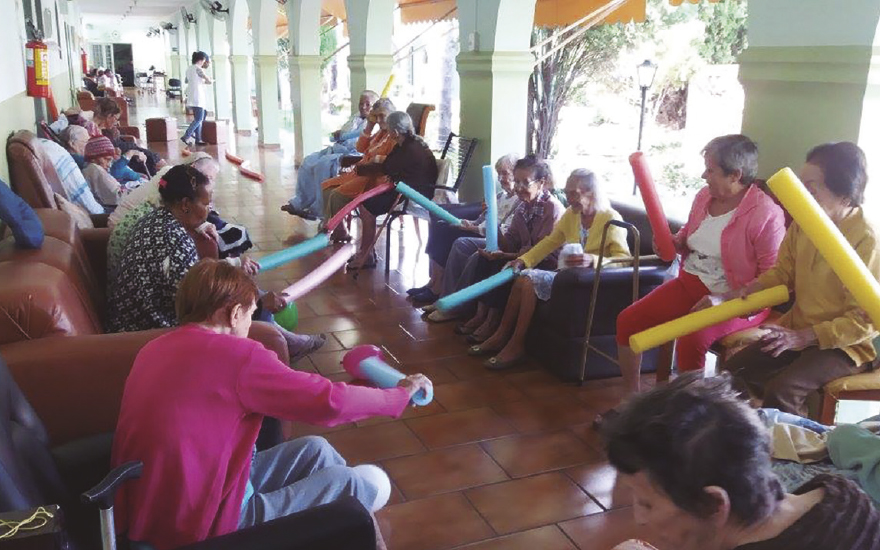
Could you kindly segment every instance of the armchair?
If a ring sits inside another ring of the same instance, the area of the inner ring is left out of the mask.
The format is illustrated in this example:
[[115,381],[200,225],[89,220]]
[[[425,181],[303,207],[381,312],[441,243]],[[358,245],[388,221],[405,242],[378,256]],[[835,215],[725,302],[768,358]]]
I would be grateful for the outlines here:
[[[51,446],[47,430],[0,358],[0,513],[26,509],[49,504],[58,504],[63,512],[64,526],[73,548],[98,550],[103,539],[105,550],[114,548],[115,539],[112,506],[116,489],[127,480],[140,475],[141,463],[130,463],[123,465],[104,476],[109,470],[112,436],[109,432],[82,433],[79,439],[60,446]],[[187,546],[187,550],[220,550],[244,548],[278,549],[374,550],[376,541],[375,529],[370,515],[356,499],[342,499],[258,526]],[[89,396],[79,396],[77,408],[88,408]],[[86,503],[96,504],[102,510],[100,527],[94,508]],[[148,545],[137,543],[132,548],[149,549]],[[85,493],[81,502],[76,496]]]
[[[599,272],[600,288],[593,290],[597,272],[590,269],[567,269],[559,273],[554,280],[551,297],[547,302],[539,302],[526,340],[527,352],[539,358],[546,368],[566,381],[605,378],[619,375],[619,368],[614,361],[616,354],[616,320],[619,313],[633,302],[634,284],[634,266],[617,266],[610,264]],[[631,250],[638,250],[643,258],[652,255],[652,234],[646,214],[642,208],[614,202],[613,206],[630,226],[628,241]],[[639,298],[677,274],[677,264],[670,264],[652,259],[639,264],[635,291]],[[642,362],[642,372],[653,372],[671,360],[671,349],[667,347],[646,353]],[[670,219],[671,229],[676,232],[682,224]],[[589,337],[585,337],[588,322],[592,318]],[[584,360],[584,350],[587,342],[591,349]]]

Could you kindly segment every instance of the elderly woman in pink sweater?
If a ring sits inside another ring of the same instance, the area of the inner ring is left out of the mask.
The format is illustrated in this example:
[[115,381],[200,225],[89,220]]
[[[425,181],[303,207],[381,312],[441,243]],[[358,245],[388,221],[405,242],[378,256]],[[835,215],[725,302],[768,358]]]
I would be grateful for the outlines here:
[[[617,320],[618,359],[628,393],[638,392],[641,357],[629,347],[629,336],[712,304],[710,295],[744,287],[773,266],[785,231],[783,210],[754,183],[757,171],[758,149],[754,142],[744,135],[728,135],[713,139],[703,150],[705,165],[703,177],[707,184],[696,196],[687,223],[675,236],[674,242],[681,259],[681,269],[678,277],[665,283],[621,312]],[[677,343],[677,365],[680,371],[703,369],[706,351],[715,341],[731,333],[758,325],[766,319],[769,311],[764,310],[746,318],[736,318],[680,338]]]
[[155,339],[141,350],[127,379],[112,452],[114,466],[134,459],[144,461],[143,477],[125,485],[117,497],[117,527],[133,540],[150,543],[158,550],[166,550],[259,524],[350,494],[372,512],[384,506],[390,495],[390,483],[384,471],[372,465],[349,467],[327,441],[317,436],[292,440],[258,453],[254,446],[264,415],[330,426],[377,416],[399,417],[417,391],[430,388],[431,382],[422,375],[407,376],[398,387],[383,390],[332,382],[319,375],[292,370],[259,344],[246,338],[258,296],[257,286],[243,271],[223,262],[204,260],[188,271],[177,290],[176,307],[181,327]]

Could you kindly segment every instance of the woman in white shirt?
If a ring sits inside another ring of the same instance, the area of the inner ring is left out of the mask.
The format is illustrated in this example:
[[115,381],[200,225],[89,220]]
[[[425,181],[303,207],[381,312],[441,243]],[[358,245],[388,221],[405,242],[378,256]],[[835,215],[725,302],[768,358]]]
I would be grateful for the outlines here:
[[209,65],[209,57],[205,52],[197,51],[192,54],[192,65],[187,69],[186,76],[187,87],[186,92],[186,106],[193,112],[193,120],[181,140],[188,145],[205,145],[201,138],[201,130],[206,114],[207,103],[205,85],[213,82],[203,69]]

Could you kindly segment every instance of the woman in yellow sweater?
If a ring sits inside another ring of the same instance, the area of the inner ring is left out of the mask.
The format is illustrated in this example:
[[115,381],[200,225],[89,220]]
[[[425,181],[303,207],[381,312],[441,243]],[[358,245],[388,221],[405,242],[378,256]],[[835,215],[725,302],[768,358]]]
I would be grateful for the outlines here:
[[[877,332],[833,270],[799,226],[792,223],[785,236],[775,266],[745,287],[710,299],[712,303],[745,295],[780,284],[786,285],[796,295],[793,307],[774,325],[764,326],[768,330],[761,340],[733,356],[723,367],[731,372],[739,383],[756,397],[763,399],[763,405],[806,417],[805,398],[832,380],[865,370],[876,356],[872,342]],[[862,150],[852,142],[822,144],[810,151],[800,174],[801,180],[876,278],[880,281],[880,250],[875,226],[868,221],[861,206],[867,180],[866,159]]]
[[[515,282],[499,326],[492,336],[479,346],[484,353],[499,352],[485,363],[486,369],[501,370],[512,367],[525,357],[525,339],[538,299],[545,301],[550,298],[553,280],[558,271],[532,269],[549,255],[564,245],[574,245],[575,251],[570,253],[565,250],[560,254],[559,268],[596,268],[600,251],[603,229],[610,220],[622,220],[621,216],[612,208],[603,193],[594,172],[584,169],[575,169],[569,177],[565,187],[566,197],[570,205],[550,234],[509,265],[523,271]],[[630,255],[626,239],[626,230],[613,225],[609,230],[603,253],[603,259],[626,257]]]

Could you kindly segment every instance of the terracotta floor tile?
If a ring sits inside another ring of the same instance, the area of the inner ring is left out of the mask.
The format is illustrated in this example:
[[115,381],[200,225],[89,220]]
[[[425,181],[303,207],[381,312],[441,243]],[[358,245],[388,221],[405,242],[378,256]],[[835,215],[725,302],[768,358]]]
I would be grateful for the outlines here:
[[344,350],[324,352],[323,349],[308,356],[312,363],[320,374],[324,375],[335,374],[345,371],[341,363],[343,357],[348,350]]
[[624,541],[632,539],[640,539],[651,543],[652,537],[647,530],[639,526],[635,522],[631,508],[624,508],[605,513],[590,515],[561,523],[559,527],[573,540],[580,550],[609,550]]
[[619,405],[624,395],[624,389],[613,387],[611,388],[598,388],[582,389],[575,394],[577,398],[586,404],[591,408],[599,412],[604,412]]
[[312,318],[301,319],[297,328],[297,333],[307,334],[311,334],[335,332],[352,329],[358,327],[358,322],[350,317],[344,316],[320,316]]
[[576,550],[575,546],[567,536],[556,526],[549,525],[543,527],[461,547],[459,550]]
[[[504,373],[489,370],[484,368],[483,363],[486,359],[485,357],[474,357],[465,355],[467,349],[461,339],[462,343],[461,354],[443,359],[450,363],[446,366],[459,380],[492,379],[505,379]],[[520,370],[519,372],[525,372]]]
[[403,363],[454,356],[460,354],[461,350],[455,336],[453,335],[447,338],[432,340],[424,342],[417,342],[409,339],[386,343],[386,346],[392,353],[396,357]]
[[513,477],[521,477],[563,468],[601,459],[600,454],[569,432],[562,431],[548,434],[542,433],[510,436],[482,443],[483,448]]
[[532,477],[505,482],[469,490],[464,493],[498,534],[505,534],[566,520],[602,511],[578,486],[561,473],[548,473]]
[[[533,358],[503,374],[484,369],[484,357],[468,357],[465,339],[452,333],[456,322],[433,324],[421,320],[422,312],[407,301],[406,289],[427,284],[429,267],[424,249],[429,225],[421,221],[421,241],[416,237],[412,218],[392,225],[390,250],[385,251],[385,238],[378,240],[379,268],[354,275],[340,270],[298,301],[300,334],[327,333],[328,340],[321,350],[294,366],[299,370],[321,372],[330,380],[361,384],[339,368],[339,360],[350,347],[363,343],[383,346],[388,363],[405,373],[423,372],[435,382],[435,401],[427,407],[407,408],[401,420],[377,418],[331,428],[284,422],[284,436],[323,435],[352,463],[375,462],[389,469],[393,486],[389,506],[377,514],[392,550],[443,550],[466,547],[472,550],[572,550],[567,534],[583,548],[611,549],[611,543],[637,535],[629,508],[564,521],[577,515],[600,511],[585,490],[604,506],[626,505],[628,496],[613,484],[613,475],[601,457],[602,441],[592,428],[593,412],[601,412],[623,394],[621,378],[587,381],[581,388],[561,383]],[[214,201],[224,219],[247,226],[255,248],[248,254],[256,259],[316,236],[318,225],[281,212],[280,207],[295,193],[294,133],[281,129],[282,150],[268,151],[257,147],[257,136],[230,136],[229,150],[248,160],[267,177],[263,183],[244,178],[224,156],[225,147],[207,147],[203,149],[218,158],[220,168]],[[340,247],[331,247],[257,276],[261,288],[280,291],[312,271]],[[172,111],[183,122],[181,106],[141,95],[129,113],[134,123]],[[149,144],[173,163],[180,159],[180,142]],[[362,233],[357,219],[350,230],[357,239]],[[499,535],[486,521],[510,530]],[[646,374],[641,380],[650,388],[654,377]],[[477,503],[490,514],[483,518],[475,507]],[[393,270],[387,275],[383,272],[387,258]],[[535,475],[506,481],[507,475]]]
[[509,374],[505,374],[505,379],[510,383],[518,388],[531,398],[538,399],[550,399],[557,398],[564,395],[575,395],[578,390],[577,386],[568,383],[564,383],[554,375],[544,370],[539,369],[524,372]]
[[419,364],[415,364],[407,363],[397,366],[398,370],[407,375],[420,373],[425,375],[431,380],[435,387],[435,397],[437,392],[438,386],[442,385],[445,386],[459,380],[445,367],[438,362],[424,362]]
[[[401,417],[402,419],[417,418],[445,413],[447,411],[435,400],[425,406],[411,406],[407,407]],[[365,426],[381,424],[395,421],[396,420],[388,417],[375,417],[370,419],[356,422],[356,426]]]
[[350,464],[370,463],[390,458],[415,454],[424,451],[425,447],[421,443],[403,422],[398,421],[390,423],[364,427],[358,427],[347,430],[326,434],[326,438]]
[[520,432],[525,433],[543,430],[553,430],[564,427],[593,421],[596,415],[596,411],[592,410],[582,402],[571,396],[553,399],[521,401],[494,404],[490,406],[502,417],[514,424]]
[[493,531],[461,493],[455,493],[427,498],[386,507],[376,514],[383,535],[389,550],[440,550],[485,539],[494,536]]
[[602,436],[593,426],[592,422],[571,426],[567,427],[573,434],[599,452],[604,455],[605,449],[605,444]]
[[514,427],[504,420],[488,407],[470,410],[436,415],[422,418],[407,420],[405,422],[426,446],[431,449],[495,438],[515,433]]
[[445,384],[435,389],[435,398],[449,411],[463,410],[482,407],[495,403],[524,400],[526,396],[521,391],[503,379],[483,380],[461,381],[453,383]]
[[632,506],[632,494],[630,489],[618,480],[617,470],[605,461],[597,461],[568,469],[564,472],[586,491],[606,509],[614,509]]
[[411,500],[498,482],[509,479],[500,466],[476,444],[470,444],[442,449],[409,457],[398,458],[384,461],[382,465],[407,499]]

